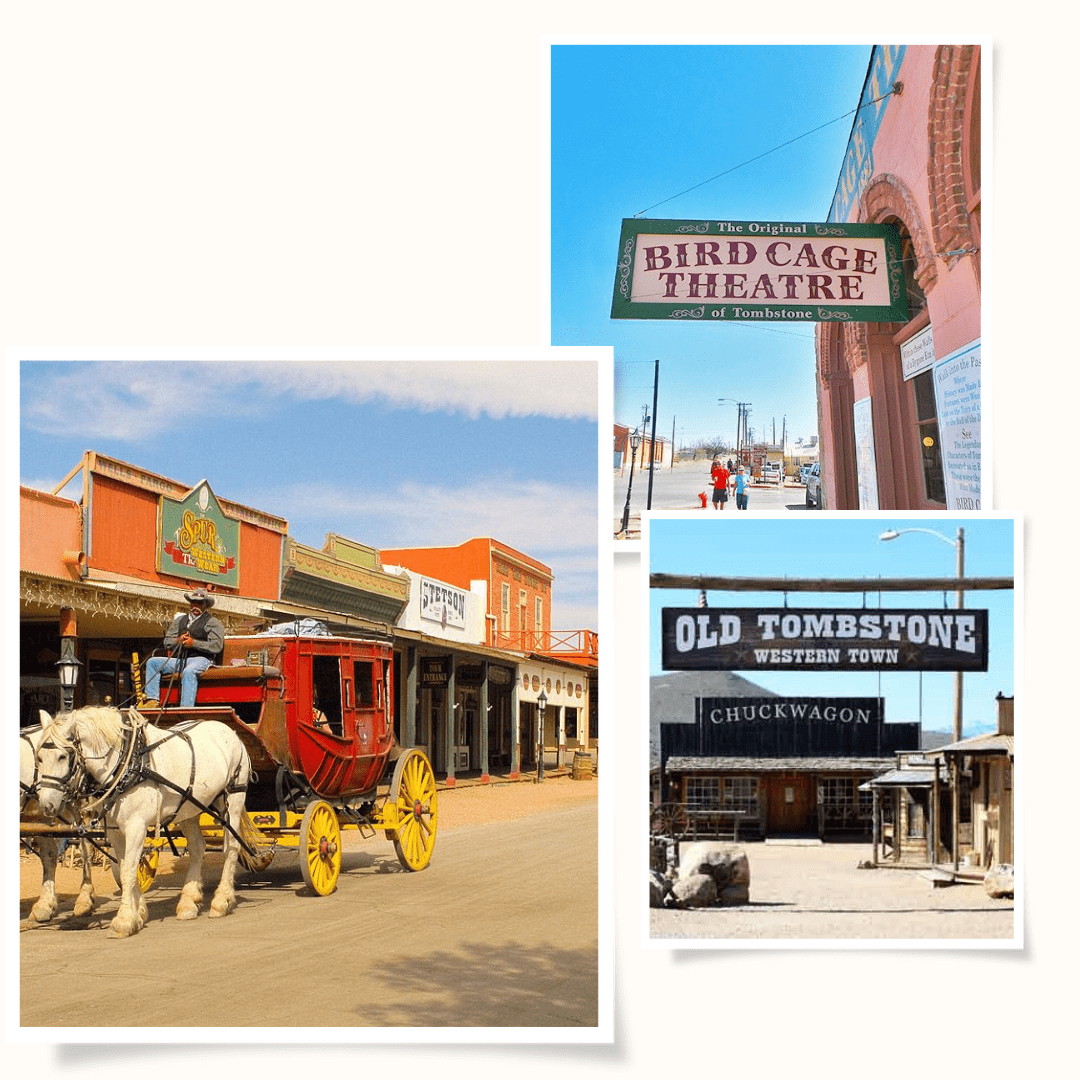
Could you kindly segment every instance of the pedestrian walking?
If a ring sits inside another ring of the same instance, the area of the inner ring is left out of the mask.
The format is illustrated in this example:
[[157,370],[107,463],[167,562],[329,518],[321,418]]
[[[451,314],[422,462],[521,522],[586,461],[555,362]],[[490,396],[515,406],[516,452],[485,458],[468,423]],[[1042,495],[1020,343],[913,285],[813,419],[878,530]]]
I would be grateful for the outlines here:
[[736,499],[736,505],[738,510],[747,510],[749,487],[749,477],[745,471],[744,466],[740,465],[737,473],[734,479]]
[[724,510],[728,496],[728,489],[730,476],[729,472],[719,460],[714,459],[712,464],[711,475],[713,486],[713,492],[712,501],[714,509]]

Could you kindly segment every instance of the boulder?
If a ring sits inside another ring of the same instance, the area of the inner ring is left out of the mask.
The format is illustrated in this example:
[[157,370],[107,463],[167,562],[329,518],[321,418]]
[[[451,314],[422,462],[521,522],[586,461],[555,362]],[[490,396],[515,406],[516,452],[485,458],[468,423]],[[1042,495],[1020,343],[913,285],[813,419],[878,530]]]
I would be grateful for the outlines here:
[[996,864],[988,869],[983,881],[984,889],[991,898],[1011,898],[1014,894],[1014,870],[1012,864]]
[[670,891],[670,882],[660,873],[654,870],[650,871],[649,886],[650,907],[660,908],[664,906],[665,898]]
[[725,904],[740,904],[749,902],[750,871],[748,858],[744,849],[737,845],[719,842],[701,841],[688,846],[680,859],[679,880],[686,880],[703,875],[712,879],[716,887],[716,901]]
[[686,908],[709,907],[717,902],[718,892],[715,880],[709,875],[704,873],[678,877],[672,885],[672,894],[679,906]]

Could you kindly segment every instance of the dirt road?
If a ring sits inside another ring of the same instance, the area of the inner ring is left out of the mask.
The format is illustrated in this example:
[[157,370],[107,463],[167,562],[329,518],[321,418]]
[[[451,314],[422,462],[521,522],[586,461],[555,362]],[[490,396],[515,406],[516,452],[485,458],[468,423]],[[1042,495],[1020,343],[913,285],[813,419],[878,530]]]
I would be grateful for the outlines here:
[[[495,785],[440,793],[440,829],[433,865],[418,874],[401,871],[392,847],[381,835],[365,840],[345,832],[343,873],[331,897],[307,896],[294,853],[280,856],[264,873],[240,877],[238,910],[227,918],[180,923],[172,916],[181,880],[164,861],[148,900],[150,923],[134,939],[110,939],[107,926],[115,907],[111,874],[103,876],[105,898],[94,915],[78,920],[69,914],[75,880],[62,884],[68,902],[54,924],[23,929],[21,944],[21,1024],[26,1027],[507,1027],[573,1027],[598,1023],[597,782],[560,778],[534,784]],[[209,856],[204,881],[213,882],[216,856]],[[24,918],[35,889],[24,887]]]
[[691,911],[650,909],[650,938],[753,939],[765,940],[850,939],[940,940],[1013,938],[1014,901],[989,898],[980,885],[954,885],[938,889],[915,871],[889,868],[858,869],[858,862],[871,859],[872,845],[836,844],[808,847],[745,843],[751,874],[749,905]]

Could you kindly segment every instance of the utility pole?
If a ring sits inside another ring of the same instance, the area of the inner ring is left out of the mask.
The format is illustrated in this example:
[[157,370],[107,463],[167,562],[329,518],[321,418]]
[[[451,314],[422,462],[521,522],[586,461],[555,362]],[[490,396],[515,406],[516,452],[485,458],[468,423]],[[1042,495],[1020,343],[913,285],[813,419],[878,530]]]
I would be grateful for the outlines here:
[[651,510],[651,504],[653,485],[653,467],[655,446],[656,426],[656,418],[658,387],[659,359],[655,360],[654,377],[653,411],[650,453],[650,463],[649,478],[647,500],[647,509]]

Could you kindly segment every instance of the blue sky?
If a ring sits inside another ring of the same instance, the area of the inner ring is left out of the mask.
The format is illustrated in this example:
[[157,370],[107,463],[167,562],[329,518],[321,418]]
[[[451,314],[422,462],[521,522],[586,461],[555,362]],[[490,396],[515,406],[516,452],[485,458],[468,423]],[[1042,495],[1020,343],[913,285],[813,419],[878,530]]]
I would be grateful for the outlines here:
[[[770,437],[774,419],[778,438],[786,414],[790,434],[803,437],[817,433],[813,327],[793,324],[765,327],[745,323],[699,324],[610,319],[621,220],[633,217],[790,221],[825,221],[854,119],[870,57],[871,45],[581,46],[552,48],[552,344],[613,344],[615,349],[614,420],[634,425],[652,399],[654,360],[660,359],[657,433],[690,444],[700,437],[736,434],[737,406],[717,404],[720,397],[751,404],[750,427]],[[823,129],[755,161],[751,160],[827,123]],[[731,169],[735,171],[686,191]]]
[[217,495],[286,518],[293,538],[319,548],[330,531],[376,547],[450,545],[488,534],[548,564],[555,573],[552,613],[553,629],[597,629],[597,350],[577,350],[578,360],[528,360],[551,350],[477,349],[463,350],[99,349],[95,350],[8,350],[20,360],[20,483],[51,491],[90,449],[125,460],[193,487],[205,477]]
[[[719,531],[711,521],[651,519],[648,572],[705,575],[843,578],[953,577],[956,572],[956,548],[933,534],[911,532],[887,542],[877,539],[886,529],[925,529],[955,542],[958,527],[965,531],[965,577],[1009,577],[1014,575],[1013,524],[1012,519],[906,518],[860,516],[856,518],[815,520],[738,518]],[[1009,591],[966,592],[965,607],[988,610],[989,667],[987,673],[964,673],[964,735],[968,736],[996,728],[996,694],[1014,694],[1013,592]],[[777,693],[831,696],[885,696],[887,721],[920,719],[920,675],[913,672],[863,673],[810,673],[758,672],[741,674]],[[954,680],[953,673],[923,673],[921,714],[924,730],[952,731]],[[649,589],[650,675],[660,675],[660,609],[697,605],[697,591]],[[869,592],[864,599],[867,609],[895,607],[954,608],[953,592]],[[783,607],[784,593],[708,592],[709,607]],[[862,593],[806,594],[787,592],[787,607],[862,607]]]

